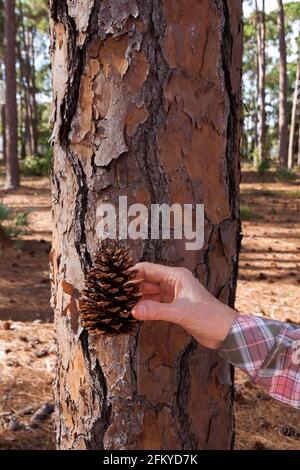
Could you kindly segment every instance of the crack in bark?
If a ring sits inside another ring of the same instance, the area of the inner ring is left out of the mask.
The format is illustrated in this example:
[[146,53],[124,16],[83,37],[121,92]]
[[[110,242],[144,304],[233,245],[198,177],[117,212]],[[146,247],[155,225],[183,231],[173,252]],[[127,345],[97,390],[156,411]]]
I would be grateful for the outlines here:
[[[227,133],[226,162],[228,182],[228,188],[232,219],[237,221],[236,246],[236,259],[232,261],[231,279],[230,279],[228,303],[230,307],[234,307],[236,292],[236,286],[238,275],[238,271],[239,257],[242,239],[241,228],[241,223],[239,217],[239,196],[234,171],[234,167],[231,160],[237,151],[237,142],[236,131],[238,124],[237,110],[239,106],[232,92],[230,71],[230,67],[232,46],[232,35],[230,25],[230,15],[229,11],[228,0],[223,0],[224,22],[222,44],[222,52],[224,79],[229,99],[230,109],[228,120]],[[234,397],[234,368],[230,366],[232,384],[231,389],[231,410],[233,409]],[[234,445],[235,435],[235,428],[234,413],[231,411],[232,421],[232,428],[231,449]]]
[[198,442],[197,438],[191,429],[190,416],[187,408],[189,396],[191,379],[189,369],[189,363],[194,352],[197,347],[197,342],[195,339],[191,339],[181,354],[179,362],[178,385],[176,397],[176,401],[175,412],[179,426],[178,434],[181,442],[182,450],[197,450],[198,446]]
[[[160,1],[138,1],[138,7],[140,12],[148,26],[147,31],[144,35],[141,47],[145,54],[150,66],[149,74],[142,90],[142,94],[149,116],[145,123],[141,125],[132,140],[132,149],[143,177],[151,199],[151,204],[160,203],[169,203],[169,194],[167,180],[163,167],[159,162],[156,154],[157,150],[156,134],[159,129],[165,126],[167,116],[163,106],[163,98],[164,94],[163,89],[168,80],[170,72],[170,68],[165,59],[161,46],[157,40],[158,37],[163,37],[166,27],[163,9]],[[154,261],[163,261],[162,253],[165,243],[161,239],[152,241],[150,236],[145,242],[142,260]]]
[[67,25],[68,35],[69,74],[67,88],[68,92],[61,103],[61,109],[62,123],[59,132],[59,141],[73,170],[77,183],[77,192],[75,210],[75,239],[74,244],[80,260],[84,273],[91,264],[90,256],[86,246],[85,222],[85,218],[87,207],[88,190],[86,182],[86,177],[80,160],[76,158],[69,148],[69,134],[71,127],[72,120],[76,111],[78,101],[82,72],[83,74],[85,59],[85,44],[80,48],[76,43],[77,30],[75,20],[68,15],[68,7],[66,2],[57,1],[52,3],[52,7],[49,11],[54,15],[53,20],[60,21]]
[[237,125],[236,104],[234,95],[232,93],[230,69],[230,65],[232,57],[232,35],[230,27],[230,18],[227,0],[222,1],[224,15],[224,19],[222,45],[222,61],[224,77],[224,82],[229,101],[229,105],[227,129],[226,165],[227,177],[228,193],[230,201],[231,213],[233,219],[237,219],[237,206],[238,196],[235,183],[235,175],[231,164],[231,160],[237,151],[236,144],[236,134],[235,130]]
[[230,202],[232,220],[237,221],[237,231],[236,235],[237,239],[236,256],[236,261],[233,260],[233,266],[229,292],[229,305],[233,308],[235,300],[236,283],[238,274],[238,264],[242,238],[241,231],[241,225],[239,217],[239,199],[238,186],[236,183],[236,177],[234,173],[235,166],[232,164],[232,160],[238,151],[237,142],[236,130],[238,127],[238,120],[237,111],[239,107],[235,97],[232,92],[230,69],[232,45],[233,40],[230,25],[230,16],[228,4],[228,0],[222,2],[224,14],[224,21],[222,45],[223,71],[225,84],[229,100],[230,108],[228,119],[227,134],[226,161],[228,191]]
[[75,225],[74,244],[80,260],[83,272],[86,273],[92,262],[90,254],[87,248],[86,241],[85,222],[85,218],[87,210],[88,198],[88,189],[86,180],[86,176],[81,163],[69,149],[65,149],[67,158],[73,169],[74,174],[77,180],[78,189],[77,192],[75,210]]
[[136,371],[137,365],[137,355],[138,341],[140,329],[137,329],[137,330],[134,335],[133,335],[129,344],[129,361],[130,365],[131,381],[133,390],[132,395],[133,395],[133,399],[138,396],[137,395],[137,369]]
[[209,232],[206,243],[206,247],[199,263],[195,266],[194,273],[197,278],[197,270],[199,266],[203,266],[202,267],[204,271],[205,281],[205,287],[207,288],[209,284],[210,279],[209,260],[209,255],[211,247],[210,244],[214,232],[215,226],[215,225],[205,217],[205,221],[208,222],[209,226]]
[[107,393],[108,395],[107,383],[98,359],[93,361],[90,355],[88,340],[88,335],[84,330],[80,337],[81,344],[88,372],[93,384],[92,391],[94,397],[98,403],[101,411],[99,417],[96,416],[89,430],[89,439],[85,439],[87,450],[104,450],[104,437],[107,430],[110,425],[111,421],[112,406],[108,402]]
[[209,442],[210,437],[212,429],[214,428],[212,427],[214,416],[211,416],[209,420],[206,436],[206,444],[210,443]]
[[56,196],[54,198],[54,194],[52,194],[52,199],[54,204],[56,204],[59,202],[61,194],[60,180],[59,179],[54,173],[52,167],[51,172],[51,179],[53,188],[56,188],[57,192]]

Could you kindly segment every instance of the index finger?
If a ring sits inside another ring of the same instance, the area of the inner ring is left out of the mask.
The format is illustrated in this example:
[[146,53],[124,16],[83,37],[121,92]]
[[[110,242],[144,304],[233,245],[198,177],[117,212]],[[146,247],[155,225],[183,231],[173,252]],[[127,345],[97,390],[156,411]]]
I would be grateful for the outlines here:
[[138,271],[137,278],[141,278],[146,281],[158,284],[164,281],[169,278],[172,273],[173,268],[166,266],[148,262],[142,262],[136,264],[134,268]]

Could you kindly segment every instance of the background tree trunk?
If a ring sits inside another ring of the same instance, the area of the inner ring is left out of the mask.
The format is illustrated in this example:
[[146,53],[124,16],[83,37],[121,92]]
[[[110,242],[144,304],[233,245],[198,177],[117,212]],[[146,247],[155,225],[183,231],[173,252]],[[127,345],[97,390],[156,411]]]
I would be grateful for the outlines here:
[[[22,82],[25,96],[26,112],[26,123],[27,133],[26,131],[29,149],[29,155],[36,156],[38,152],[38,131],[37,112],[36,93],[35,62],[34,39],[35,32],[32,27],[26,30],[24,20],[23,10],[21,1],[19,1],[20,21],[20,38],[19,57]],[[21,51],[25,52],[23,58]]]
[[38,157],[38,116],[36,95],[37,93],[36,83],[35,50],[34,44],[36,32],[34,28],[30,28],[30,38],[30,89],[32,112],[32,124],[33,146],[33,155]]
[[300,169],[300,124],[299,122],[298,135],[298,149],[297,164]]
[[240,237],[239,206],[238,202],[242,39],[242,4],[240,0],[167,1],[149,0],[65,1],[51,0],[50,9],[53,58],[54,120],[53,137],[54,165],[52,174],[53,194],[54,236],[52,253],[53,305],[55,311],[58,347],[58,363],[56,384],[57,416],[57,441],[59,449],[228,449],[233,444],[232,400],[232,373],[229,365],[221,360],[217,353],[202,348],[180,328],[164,322],[143,323],[134,335],[114,338],[87,336],[78,325],[77,299],[84,282],[84,276],[98,247],[95,229],[97,208],[104,199],[117,205],[119,195],[128,195],[128,203],[204,203],[206,216],[205,245],[201,251],[184,251],[184,240],[166,241],[156,240],[128,242],[134,259],[186,266],[223,302],[234,305]]
[[[252,122],[252,126],[251,145],[250,152],[253,156],[254,155],[253,162],[254,164],[258,163],[255,161],[257,157],[255,159],[255,152],[258,147],[258,112],[253,112],[251,118]],[[254,103],[256,103],[258,97],[258,93],[254,95],[254,100],[253,98]]]
[[20,111],[19,115],[20,123],[20,157],[23,161],[26,157],[26,106],[25,97],[23,93],[20,96]]
[[299,94],[300,88],[300,52],[299,50],[298,59],[298,63],[296,75],[295,88],[294,92],[292,112],[290,132],[289,142],[288,161],[288,168],[291,169],[293,168],[293,164],[294,148],[296,129],[297,113],[297,109],[298,101],[300,93]]
[[[6,134],[5,113],[6,115],[5,106],[5,96],[3,96],[3,101],[1,96],[0,102],[1,114],[1,118],[0,116],[1,122],[1,128],[2,148],[2,155],[4,166],[6,163]],[[1,82],[5,83],[5,78],[4,67],[0,66],[0,78]],[[0,8],[2,7],[4,11],[4,5],[0,4]],[[2,90],[1,88],[1,92],[2,94]],[[5,93],[4,91],[3,89],[3,93]]]
[[21,50],[23,47],[22,40],[17,41],[17,53],[19,65],[20,94],[21,108],[20,118],[22,125],[21,150],[20,155],[23,160],[27,154],[27,146],[29,150],[28,155],[32,155],[31,151],[31,147],[30,130],[29,123],[28,100],[27,85],[25,77],[25,71],[24,62]]
[[19,186],[19,175],[18,152],[18,125],[17,110],[16,87],[16,30],[15,7],[15,0],[6,0],[5,3],[5,75],[6,91],[6,120],[6,188],[9,189],[15,188]]
[[258,8],[257,1],[256,2],[257,28],[258,68],[258,86],[259,108],[259,118],[258,141],[258,145],[259,161],[265,160],[266,156],[266,122],[265,99],[266,66],[265,41],[266,35],[265,12],[265,2],[266,1],[262,0],[262,8],[261,12]]
[[284,9],[282,0],[277,0],[278,4],[278,26],[279,42],[280,64],[280,68],[279,75],[280,73],[279,88],[279,162],[282,167],[287,167],[288,161],[288,127],[287,104],[287,65],[286,50],[285,27],[285,22]]
[[1,112],[2,136],[3,154],[3,161],[5,165],[6,163],[6,128],[5,117],[6,115],[5,104],[1,106]]

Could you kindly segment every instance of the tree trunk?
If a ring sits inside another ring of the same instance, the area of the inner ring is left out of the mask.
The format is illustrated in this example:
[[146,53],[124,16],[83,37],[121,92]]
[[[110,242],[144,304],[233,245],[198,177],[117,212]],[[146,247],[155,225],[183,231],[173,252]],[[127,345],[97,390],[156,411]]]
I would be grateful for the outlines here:
[[20,150],[20,156],[21,160],[25,160],[26,156],[26,107],[25,96],[21,94],[20,99],[20,115],[19,113],[21,123],[20,124],[20,137],[21,141]]
[[280,68],[279,72],[280,76],[279,85],[279,162],[281,167],[287,167],[288,161],[288,127],[287,104],[287,65],[286,50],[285,27],[285,20],[284,9],[282,0],[277,0],[278,4],[278,26],[279,42],[280,64]]
[[5,114],[6,116],[5,104],[1,106],[1,112],[2,130],[2,140],[3,158],[3,163],[6,164],[6,131]]
[[266,157],[266,123],[265,100],[265,82],[266,78],[265,53],[265,37],[266,33],[265,16],[265,2],[266,1],[262,0],[262,10],[259,12],[256,1],[257,27],[257,36],[258,58],[258,86],[259,108],[259,118],[258,141],[258,149],[259,161],[263,161]]
[[256,150],[258,147],[258,114],[256,109],[257,103],[257,97],[256,93],[253,97],[253,108],[254,110],[251,116],[251,120],[252,124],[251,128],[252,132],[251,133],[251,145],[250,154],[254,155],[253,162],[254,164],[258,163],[254,160],[257,159],[257,155],[255,158]]
[[54,237],[51,257],[53,288],[52,295],[58,343],[58,362],[56,383],[57,417],[57,444],[60,449],[227,449],[233,444],[232,394],[232,370],[215,352],[202,348],[180,328],[164,322],[143,323],[134,335],[117,337],[87,336],[78,324],[77,298],[84,283],[84,276],[99,245],[95,229],[97,209],[105,199],[118,207],[118,196],[128,196],[128,205],[135,203],[152,204],[205,203],[205,243],[202,251],[185,251],[185,240],[127,240],[134,259],[188,267],[222,302],[234,305],[240,237],[239,206],[238,202],[242,39],[242,0],[216,1],[152,0],[61,1],[51,0],[50,6],[54,103],[54,126],[52,138],[54,157],[52,177],[54,225]]
[[295,88],[294,92],[292,112],[290,132],[289,142],[288,161],[288,168],[290,169],[294,168],[293,167],[294,144],[296,131],[297,109],[300,89],[300,53],[299,51],[298,58],[298,63],[296,75]]
[[16,29],[15,6],[15,0],[5,0],[5,29],[4,33],[5,41],[5,71],[6,93],[6,179],[6,189],[12,189],[17,188],[19,184],[18,143],[18,124],[17,111],[16,88]]
[[[3,99],[2,101],[2,96],[0,100],[1,116],[1,127],[2,147],[2,155],[4,166],[6,163],[6,133],[5,114],[6,114],[5,107],[5,98],[3,95]],[[4,84],[5,80],[5,75],[4,70],[1,65],[0,68],[0,79]],[[2,95],[2,91],[1,89],[1,93]],[[4,94],[4,89],[3,92]]]
[[298,135],[298,151],[297,164],[300,169],[300,124],[299,122]]
[[30,33],[30,81],[31,85],[30,89],[32,108],[32,123],[33,145],[33,155],[36,156],[38,155],[38,118],[37,103],[36,96],[37,92],[36,83],[35,58],[35,49],[34,45],[35,37],[36,33],[34,28],[31,28]]
[[37,114],[36,91],[35,66],[34,35],[32,27],[26,31],[24,22],[24,18],[22,6],[22,2],[19,0],[20,20],[20,28],[21,48],[24,52],[24,56],[23,58],[20,52],[20,61],[23,74],[23,83],[25,94],[27,129],[28,142],[30,154],[33,156],[37,155],[38,149],[38,133]]
[[[25,76],[25,68],[24,61],[21,50],[24,46],[21,39],[20,41],[17,41],[17,54],[19,65],[20,88],[21,104],[21,115],[20,119],[24,128],[23,139],[21,143],[21,159],[25,158],[27,154],[27,146],[29,150],[28,155],[32,155],[31,150],[31,142],[29,120],[29,113],[27,83]],[[25,157],[23,156],[25,152]],[[20,9],[20,2],[19,7]]]

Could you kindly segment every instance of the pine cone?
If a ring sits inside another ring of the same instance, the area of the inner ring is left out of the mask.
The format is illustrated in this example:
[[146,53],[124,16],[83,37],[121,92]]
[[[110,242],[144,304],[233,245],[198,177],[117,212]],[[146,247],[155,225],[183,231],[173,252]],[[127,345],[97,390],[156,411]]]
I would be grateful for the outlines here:
[[115,244],[111,246],[105,246],[96,254],[93,266],[87,274],[86,279],[85,287],[81,293],[79,304],[79,311],[82,326],[91,334],[108,334],[113,335],[132,332],[135,326],[138,322],[131,316],[131,311],[141,296],[139,289],[139,285],[140,281],[136,279],[137,270],[129,269],[133,267],[133,261],[127,249]]

